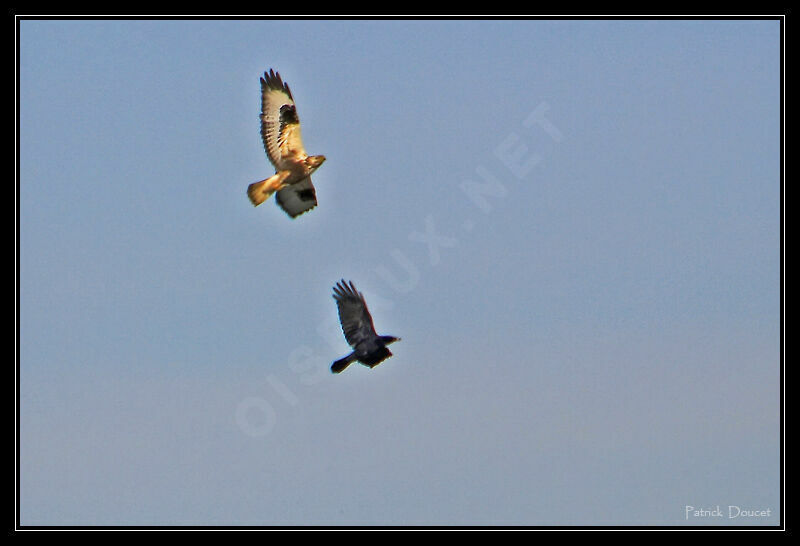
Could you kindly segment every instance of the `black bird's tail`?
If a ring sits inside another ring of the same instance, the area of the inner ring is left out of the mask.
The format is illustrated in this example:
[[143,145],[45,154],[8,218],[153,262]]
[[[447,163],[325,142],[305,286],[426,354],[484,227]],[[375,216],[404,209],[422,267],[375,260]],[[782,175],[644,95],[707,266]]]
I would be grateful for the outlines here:
[[334,362],[331,367],[331,371],[334,373],[340,373],[352,363],[356,360],[355,353],[351,353],[351,354],[341,359]]

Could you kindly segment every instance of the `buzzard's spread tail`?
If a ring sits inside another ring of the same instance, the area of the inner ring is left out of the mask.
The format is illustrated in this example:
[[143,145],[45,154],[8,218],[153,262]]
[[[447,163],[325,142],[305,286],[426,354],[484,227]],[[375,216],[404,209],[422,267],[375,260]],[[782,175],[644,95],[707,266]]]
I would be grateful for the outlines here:
[[248,186],[247,193],[249,198],[254,206],[258,206],[265,201],[274,193],[284,187],[283,182],[291,173],[288,171],[281,171],[271,177],[261,181],[253,183]]
[[352,363],[356,360],[355,354],[351,352],[351,354],[333,363],[330,370],[334,373],[340,373]]

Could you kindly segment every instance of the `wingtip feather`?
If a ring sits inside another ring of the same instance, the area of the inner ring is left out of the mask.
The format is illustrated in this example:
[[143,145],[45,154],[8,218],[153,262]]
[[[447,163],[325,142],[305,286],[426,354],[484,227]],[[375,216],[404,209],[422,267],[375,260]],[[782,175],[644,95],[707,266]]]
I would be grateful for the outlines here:
[[281,76],[278,71],[270,68],[269,72],[265,71],[264,76],[260,78],[262,87],[267,87],[273,89],[285,91],[292,100],[293,100],[289,85],[283,81]]

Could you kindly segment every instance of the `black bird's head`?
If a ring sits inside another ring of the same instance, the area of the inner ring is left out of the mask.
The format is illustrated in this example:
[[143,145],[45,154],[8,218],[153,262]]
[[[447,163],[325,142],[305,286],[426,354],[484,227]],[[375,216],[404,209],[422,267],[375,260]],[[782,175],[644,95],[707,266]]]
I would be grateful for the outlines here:
[[400,341],[401,341],[401,338],[392,336],[380,336],[380,338],[384,345],[388,345],[395,342]]

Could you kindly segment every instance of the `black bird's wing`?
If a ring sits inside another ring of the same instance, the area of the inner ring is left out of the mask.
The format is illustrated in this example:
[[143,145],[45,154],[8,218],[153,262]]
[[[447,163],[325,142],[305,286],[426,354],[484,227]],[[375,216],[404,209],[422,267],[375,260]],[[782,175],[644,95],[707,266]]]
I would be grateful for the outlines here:
[[352,281],[348,282],[342,280],[333,288],[335,300],[337,304],[339,317],[343,332],[348,344],[355,348],[362,341],[373,339],[377,336],[372,319],[363,296],[355,287]]

